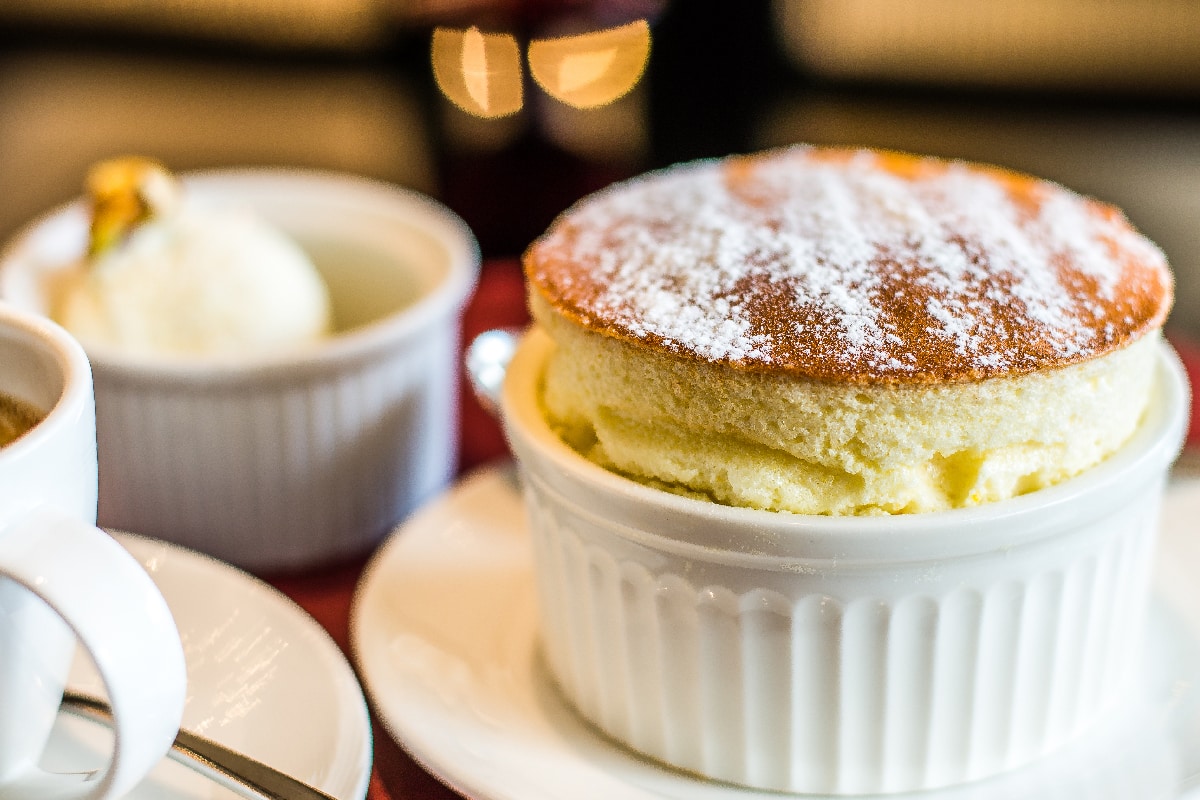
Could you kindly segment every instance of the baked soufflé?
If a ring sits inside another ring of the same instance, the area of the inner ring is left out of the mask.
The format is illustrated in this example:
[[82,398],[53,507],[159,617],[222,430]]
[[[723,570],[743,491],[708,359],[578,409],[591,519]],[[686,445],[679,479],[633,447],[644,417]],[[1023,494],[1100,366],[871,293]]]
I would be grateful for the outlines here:
[[725,504],[791,513],[845,515],[929,512],[997,501],[1053,485],[1091,468],[1123,445],[1138,425],[1149,400],[1158,341],[1172,301],[1173,285],[1166,258],[1115,209],[1050,182],[988,166],[887,152],[799,146],[755,155],[684,164],[612,186],[568,209],[524,255],[532,312],[557,345],[544,373],[543,412],[566,443],[613,472],[662,489]]

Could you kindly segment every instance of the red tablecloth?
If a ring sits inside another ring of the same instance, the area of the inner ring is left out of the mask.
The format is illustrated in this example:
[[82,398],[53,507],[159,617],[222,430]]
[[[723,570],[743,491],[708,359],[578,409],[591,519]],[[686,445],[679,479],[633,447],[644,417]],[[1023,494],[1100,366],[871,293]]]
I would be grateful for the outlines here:
[[[291,597],[327,629],[349,657],[348,628],[352,594],[365,562],[355,562],[308,574],[272,578],[271,583]],[[528,322],[522,277],[516,260],[490,261],[484,265],[479,286],[464,315],[463,330],[464,345],[480,332],[493,328],[522,326]],[[458,797],[421,768],[398,747],[378,721],[373,719],[375,762],[367,800],[451,800]],[[498,425],[478,404],[464,383],[462,392],[460,458],[460,472],[465,472],[490,460],[507,457],[507,449]],[[1180,354],[1195,386],[1200,386],[1200,344],[1176,336],[1171,339]],[[1189,435],[1189,447],[1200,448],[1200,414],[1193,414]]]

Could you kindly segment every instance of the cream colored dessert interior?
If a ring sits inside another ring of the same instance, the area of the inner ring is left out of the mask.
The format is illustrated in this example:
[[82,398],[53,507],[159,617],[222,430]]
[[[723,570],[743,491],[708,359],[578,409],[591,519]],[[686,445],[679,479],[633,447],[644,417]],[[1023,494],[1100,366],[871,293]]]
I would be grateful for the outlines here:
[[52,317],[87,345],[104,345],[131,355],[154,355],[239,358],[248,354],[277,352],[305,347],[328,336],[332,330],[329,294],[315,267],[295,242],[253,217],[232,211],[206,210],[144,225],[113,251],[92,262],[81,262],[57,277]]
[[531,303],[535,317],[558,345],[546,364],[542,397],[548,420],[568,444],[596,463],[650,485],[731,505],[794,513],[839,515],[924,512],[971,506],[1024,494],[1058,483],[1099,463],[1129,438],[1144,414],[1160,337],[1156,332],[1102,357],[1036,373],[971,382],[920,384],[852,384],[733,369],[655,351],[587,330],[565,319],[534,293]]

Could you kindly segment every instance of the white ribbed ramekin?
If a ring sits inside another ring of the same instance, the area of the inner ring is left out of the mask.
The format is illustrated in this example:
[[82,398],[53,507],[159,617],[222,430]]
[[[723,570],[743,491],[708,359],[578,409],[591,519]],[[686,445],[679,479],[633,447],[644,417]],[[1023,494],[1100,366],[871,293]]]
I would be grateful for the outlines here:
[[537,389],[550,340],[536,329],[527,336],[509,368],[503,396],[505,427],[521,469],[534,544],[545,656],[560,689],[577,710],[611,737],[665,763],[721,781],[789,792],[855,794],[929,789],[977,779],[1025,764],[1071,740],[1120,705],[1137,673],[1160,499],[1168,469],[1182,442],[1188,406],[1187,382],[1175,356],[1164,344],[1152,408],[1132,441],[1111,459],[1071,481],[1025,496],[977,508],[921,515],[863,518],[789,515],[721,506],[655,490],[601,469],[560,442],[541,417]]
[[[100,469],[100,524],[173,541],[259,573],[295,569],[367,553],[403,516],[447,486],[456,469],[459,329],[462,308],[478,277],[479,251],[472,233],[456,215],[428,198],[394,186],[333,173],[250,168],[184,175],[185,192],[196,202],[247,206],[297,240],[311,255],[329,287],[340,333],[318,346],[285,355],[207,362],[131,357],[109,348],[86,346],[94,370]],[[79,202],[37,221],[15,239],[0,262],[0,296],[19,306],[46,314],[53,273],[80,256],[86,240],[87,212]]]

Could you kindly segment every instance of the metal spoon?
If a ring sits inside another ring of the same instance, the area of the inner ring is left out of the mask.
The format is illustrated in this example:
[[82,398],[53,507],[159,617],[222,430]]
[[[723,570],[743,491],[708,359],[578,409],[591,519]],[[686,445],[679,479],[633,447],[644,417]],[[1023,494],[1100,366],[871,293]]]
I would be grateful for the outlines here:
[[521,330],[509,328],[500,328],[485,331],[477,335],[467,348],[464,359],[465,370],[474,394],[483,408],[494,416],[498,416],[503,381],[509,363],[516,350]]
[[[192,760],[200,770],[218,779],[222,776],[268,800],[337,800],[329,795],[299,780],[206,738],[185,730],[179,730],[172,748]],[[63,697],[63,709],[103,722],[111,721],[111,709],[105,701],[92,696],[68,690]]]

